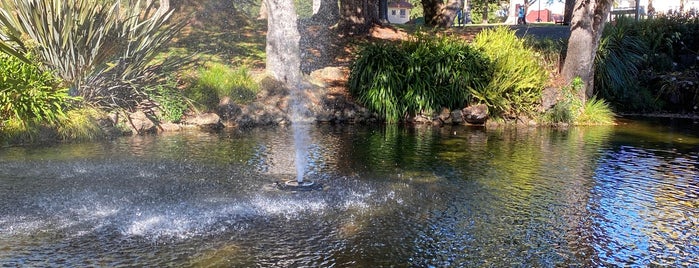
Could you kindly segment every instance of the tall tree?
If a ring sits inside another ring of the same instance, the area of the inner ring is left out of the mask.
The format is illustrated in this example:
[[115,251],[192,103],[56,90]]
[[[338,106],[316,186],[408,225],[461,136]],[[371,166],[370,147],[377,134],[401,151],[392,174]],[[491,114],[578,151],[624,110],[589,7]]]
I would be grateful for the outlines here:
[[420,0],[423,7],[425,22],[426,25],[430,26],[447,28],[452,25],[458,11],[458,10],[463,9],[464,4],[464,0],[450,0],[445,4],[443,0]]
[[291,87],[295,87],[299,85],[301,80],[300,59],[300,52],[299,45],[300,35],[297,28],[297,16],[294,5],[294,0],[265,0],[265,4],[268,12],[267,16],[268,26],[266,42],[266,70],[276,79],[285,83]]
[[565,0],[564,17],[564,24],[569,25],[571,25],[570,24],[572,20],[573,10],[575,6],[576,0]]
[[592,97],[594,86],[594,61],[604,26],[611,10],[613,0],[577,0],[573,10],[573,15],[571,23],[571,33],[568,44],[567,52],[562,71],[562,76],[568,84],[576,77],[580,77],[585,83],[585,90],[579,94],[582,100]]

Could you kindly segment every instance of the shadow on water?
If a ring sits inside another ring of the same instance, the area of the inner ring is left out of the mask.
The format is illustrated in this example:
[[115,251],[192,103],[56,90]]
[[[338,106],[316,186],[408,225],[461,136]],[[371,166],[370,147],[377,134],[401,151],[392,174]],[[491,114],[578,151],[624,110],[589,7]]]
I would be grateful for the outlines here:
[[[305,175],[323,187],[314,191],[281,191],[273,183],[294,177],[292,132],[284,128],[258,129],[217,133],[180,133],[171,135],[125,138],[103,143],[67,144],[41,148],[20,147],[0,149],[0,264],[39,266],[316,266],[418,266],[561,266],[690,265],[698,262],[699,186],[697,179],[698,153],[687,148],[697,145],[695,132],[651,127],[646,122],[630,122],[622,126],[560,129],[530,128],[488,130],[483,128],[451,127],[380,127],[320,125],[310,128]],[[675,143],[680,132],[683,143]]]

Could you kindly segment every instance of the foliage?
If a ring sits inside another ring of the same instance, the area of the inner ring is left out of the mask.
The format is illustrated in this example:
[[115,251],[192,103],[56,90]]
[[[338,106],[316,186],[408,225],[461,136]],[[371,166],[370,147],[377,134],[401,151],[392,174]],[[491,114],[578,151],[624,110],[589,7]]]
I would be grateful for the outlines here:
[[358,102],[383,115],[388,122],[398,121],[402,116],[434,112],[442,107],[455,108],[465,104],[469,100],[470,92],[479,90],[487,84],[492,74],[487,58],[460,39],[445,37],[432,37],[419,34],[414,38],[399,44],[377,43],[366,45],[358,52],[358,57],[352,66],[349,79],[349,89]]
[[215,63],[199,69],[197,79],[194,86],[186,91],[186,96],[204,108],[214,110],[219,104],[219,102],[227,98],[236,103],[241,104],[249,103],[254,100],[259,89],[258,83],[252,79],[249,70],[245,65],[234,69],[226,65],[218,63]]
[[529,35],[524,38],[525,46],[531,47],[535,52],[538,62],[550,73],[558,73],[562,65],[562,55],[565,55],[565,51],[567,48],[567,40],[563,39],[539,38]]
[[586,125],[606,125],[613,124],[614,114],[606,101],[594,97],[588,100],[584,104],[578,95],[584,88],[583,80],[578,77],[573,80],[570,85],[561,89],[562,99],[551,109],[544,114],[543,119],[546,123],[553,124],[557,124],[561,123],[565,124]]
[[592,97],[586,101],[584,107],[579,115],[577,116],[576,125],[609,125],[614,123],[614,114],[611,109],[608,103],[601,99],[597,99],[596,97]]
[[67,111],[65,118],[61,119],[56,128],[59,138],[66,140],[93,140],[101,138],[105,136],[99,124],[99,119],[105,117],[103,113],[96,109],[91,107],[86,107]]
[[[481,2],[473,3],[471,11],[471,18],[474,23],[481,23],[483,18],[483,13],[487,11],[488,12],[486,16],[489,23],[500,23],[504,22],[507,18],[507,16],[502,16],[498,13],[503,11],[503,7],[499,3],[487,0]],[[485,8],[487,4],[487,9]],[[506,8],[504,11],[507,11]]]
[[639,38],[632,33],[632,23],[631,18],[617,18],[615,25],[607,25],[604,30],[595,59],[595,79],[594,83],[596,92],[601,95],[604,99],[621,104],[629,101],[636,92],[639,87],[638,79],[639,69],[638,67],[642,62],[644,54],[647,50],[646,44]]
[[182,92],[174,86],[165,84],[167,85],[157,85],[153,88],[153,92],[150,94],[154,99],[160,112],[160,119],[166,121],[176,123],[181,120],[187,110],[189,110],[190,106],[189,102]]
[[[648,50],[645,56],[646,61],[646,65],[656,71],[661,71],[683,69],[695,64],[699,46],[699,17],[677,16],[657,16],[652,19],[642,20],[634,25],[635,34],[640,37],[647,46]],[[687,62],[686,56],[693,60]]]
[[584,89],[584,82],[578,77],[571,82],[571,84],[561,89],[562,99],[551,109],[544,114],[544,121],[551,124],[556,124],[560,123],[569,124],[576,122],[578,116],[581,112],[583,105],[581,100],[577,95]]
[[[35,65],[26,63],[15,57],[0,53],[0,85],[2,85],[0,92],[0,124],[12,118],[25,125],[31,122],[54,124],[64,117],[63,109],[68,102],[76,99],[68,96],[68,89],[59,87],[58,82],[52,74],[46,71],[42,71]],[[31,57],[23,57],[27,59],[31,59]]]
[[696,111],[699,104],[699,71],[695,70],[688,70],[681,72],[670,72],[656,76],[655,83],[649,85],[657,89],[656,99],[661,100],[667,105],[666,109],[671,111],[682,112]]
[[299,19],[310,18],[313,14],[313,0],[294,0],[295,8],[297,15]]
[[472,43],[473,46],[483,51],[493,61],[494,71],[493,78],[486,87],[472,89],[472,94],[475,99],[487,105],[491,114],[504,117],[515,117],[521,115],[531,115],[541,98],[541,91],[547,81],[547,73],[538,62],[535,51],[525,45],[524,40],[516,37],[514,31],[505,27],[499,27],[492,29],[486,29],[477,34]]
[[157,1],[152,1],[148,6],[145,1],[135,0],[116,1],[92,0],[62,1],[51,0],[0,0],[0,21],[5,27],[1,34],[9,38],[12,45],[3,48],[7,51],[15,49],[14,54],[34,53],[42,63],[70,86],[73,93],[83,96],[86,101],[107,107],[132,107],[147,99],[146,94],[138,90],[141,86],[150,82],[157,81],[159,73],[155,69],[172,68],[177,67],[181,62],[174,60],[168,60],[154,64],[153,59],[160,50],[179,30],[185,22],[165,24],[173,12],[160,11],[155,8]]

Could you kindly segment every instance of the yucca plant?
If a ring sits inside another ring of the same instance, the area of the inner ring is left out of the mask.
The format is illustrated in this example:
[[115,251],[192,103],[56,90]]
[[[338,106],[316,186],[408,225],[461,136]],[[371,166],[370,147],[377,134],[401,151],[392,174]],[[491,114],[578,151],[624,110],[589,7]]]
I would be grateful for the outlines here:
[[70,1],[48,0],[0,0],[0,22],[4,27],[0,35],[5,36],[1,49],[11,55],[20,56],[32,51],[46,68],[65,81],[75,95],[81,95],[88,101],[101,106],[134,106],[148,97],[139,88],[158,79],[160,74],[155,69],[175,66],[176,62],[169,61],[154,63],[153,60],[158,52],[183,26],[184,22],[168,24],[172,11],[163,11],[156,8],[158,1],[121,0],[80,0]]
[[487,105],[490,113],[496,116],[511,117],[533,114],[535,108],[541,97],[541,92],[548,78],[545,70],[538,62],[535,52],[524,44],[524,40],[517,37],[512,29],[504,27],[499,27],[491,29],[486,29],[477,34],[472,43],[474,47],[483,51],[494,64],[494,73],[493,78],[489,84],[482,88],[474,88],[471,93],[476,100]]

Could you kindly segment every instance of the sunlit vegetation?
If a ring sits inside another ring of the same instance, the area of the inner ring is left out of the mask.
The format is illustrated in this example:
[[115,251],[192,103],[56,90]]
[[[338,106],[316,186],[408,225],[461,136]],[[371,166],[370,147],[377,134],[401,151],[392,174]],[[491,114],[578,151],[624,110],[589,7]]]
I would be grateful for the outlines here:
[[61,119],[56,128],[59,138],[63,140],[78,140],[80,141],[100,139],[106,137],[99,125],[99,120],[105,117],[102,111],[99,110],[92,107],[82,107],[84,108],[73,109],[67,112],[65,118]]
[[69,101],[75,101],[78,99],[69,96],[68,89],[59,85],[60,81],[49,72],[40,70],[33,62],[34,58],[29,55],[22,56],[28,61],[21,61],[19,58],[0,53],[0,80],[2,87],[0,91],[0,128],[4,125],[21,125],[26,126],[37,123],[55,124],[64,116],[64,110]]
[[4,50],[16,55],[30,53],[36,55],[42,69],[49,70],[61,79],[75,94],[83,97],[85,101],[93,105],[112,109],[134,107],[150,99],[141,89],[158,82],[164,72],[155,70],[173,70],[182,62],[175,60],[167,60],[154,63],[153,60],[159,52],[183,26],[185,22],[167,23],[173,12],[158,12],[154,6],[138,0],[120,1],[101,1],[91,0],[69,1],[42,0],[22,1],[4,0],[0,3],[3,10],[0,15],[5,28],[2,33],[12,41]]
[[570,85],[561,89],[563,97],[554,107],[546,112],[542,117],[543,123],[548,124],[588,125],[608,125],[614,123],[614,114],[608,103],[603,100],[594,97],[583,103],[581,99],[578,95],[581,91],[584,84],[580,78],[576,78]]
[[188,88],[185,92],[186,96],[199,106],[201,109],[210,110],[215,110],[221,102],[227,100],[237,104],[245,104],[251,102],[255,97],[259,89],[259,85],[252,77],[248,68],[244,66],[233,68],[229,66],[218,63],[212,63],[200,68],[191,88]]
[[481,90],[473,90],[472,93],[479,101],[488,105],[489,112],[499,117],[517,117],[521,115],[529,116],[535,114],[536,104],[541,100],[541,92],[549,76],[539,63],[534,50],[526,46],[524,40],[515,36],[514,31],[503,26],[491,29],[486,29],[477,34],[472,44],[476,48],[485,52],[491,60],[494,70],[493,77],[490,83]]
[[352,66],[349,81],[349,89],[359,102],[384,116],[387,121],[396,122],[405,116],[438,111],[441,107],[456,108],[470,101],[471,92],[477,92],[487,85],[492,75],[491,65],[484,55],[460,39],[444,37],[435,37],[419,34],[412,39],[399,44],[377,43],[369,44],[362,48]]

